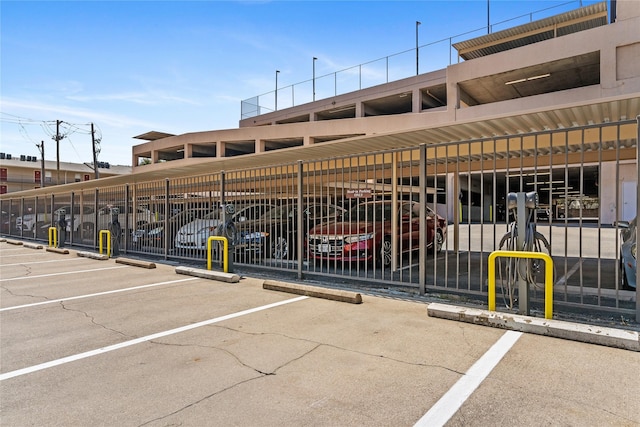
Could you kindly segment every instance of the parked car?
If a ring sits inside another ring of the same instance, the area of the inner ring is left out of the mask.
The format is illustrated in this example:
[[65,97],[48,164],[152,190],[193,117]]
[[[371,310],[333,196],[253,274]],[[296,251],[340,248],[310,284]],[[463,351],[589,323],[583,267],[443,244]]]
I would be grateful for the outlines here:
[[[206,250],[209,236],[216,235],[218,226],[221,224],[221,213],[219,208],[214,208],[214,210],[209,212],[208,214],[181,227],[177,232],[174,241],[175,248],[180,249],[191,249]],[[259,203],[237,208],[235,213],[233,214],[232,219],[235,223],[239,223],[252,220],[264,214],[264,213],[275,206],[272,205]]]
[[[392,241],[393,229],[397,229],[398,241],[398,250],[405,253],[419,249],[419,216],[420,208],[419,203],[411,201],[398,201],[399,224],[393,224],[391,220],[393,201],[370,201],[358,205],[345,214],[342,221],[331,222],[316,226],[309,231],[307,245],[309,257],[321,260],[353,262],[371,262],[384,266],[390,266],[392,259]],[[446,239],[447,227],[445,219],[437,214],[427,206],[427,248],[440,252]]]
[[[298,210],[297,204],[284,204],[270,210],[257,219],[240,224],[237,234],[238,238],[237,243],[238,249],[245,252],[248,256],[253,258],[260,257],[271,258],[279,260],[295,258],[298,227],[297,228]],[[303,231],[305,235],[309,229],[324,221],[341,218],[346,209],[330,204],[314,203],[304,205],[302,214],[303,220]]]
[[617,224],[621,230],[620,235],[620,270],[622,289],[637,290],[636,274],[637,270],[637,217],[630,221],[618,221]]
[[[139,246],[149,246],[160,247],[164,244],[165,234],[165,220],[153,221],[142,225],[132,232],[132,242]],[[211,209],[207,207],[200,207],[196,208],[190,208],[182,211],[172,216],[167,220],[169,228],[168,235],[168,241],[172,244],[179,229],[183,226],[196,220],[204,217],[210,213]]]
[[15,222],[15,219],[13,215],[3,210],[2,212],[1,210],[0,232],[3,234],[8,234],[11,232],[11,228],[12,222]]

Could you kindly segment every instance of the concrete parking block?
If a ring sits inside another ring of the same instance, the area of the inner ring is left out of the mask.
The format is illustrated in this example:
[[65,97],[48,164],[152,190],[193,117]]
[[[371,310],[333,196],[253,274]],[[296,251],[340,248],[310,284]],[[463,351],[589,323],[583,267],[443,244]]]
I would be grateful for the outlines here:
[[362,304],[362,297],[360,293],[325,288],[313,286],[296,284],[271,280],[266,280],[263,284],[263,289],[272,290],[325,299],[356,304]]
[[46,250],[47,252],[51,252],[61,254],[69,254],[69,250],[68,249],[64,249],[53,247],[47,247]]
[[77,251],[77,256],[81,257],[85,257],[98,260],[108,260],[109,258],[107,255],[84,251],[79,251],[78,253]]
[[220,281],[230,283],[238,283],[240,279],[239,275],[232,273],[226,273],[217,271],[200,269],[189,267],[179,266],[175,268],[175,273],[180,274],[189,275],[202,278]]
[[152,269],[156,268],[156,264],[152,262],[145,261],[125,258],[117,258],[115,261],[116,263],[139,267],[148,269]]
[[25,242],[24,244],[23,242],[23,247],[29,248],[32,249],[42,249],[43,247],[42,245],[38,244],[31,243],[27,242]]
[[506,313],[502,313],[485,310],[434,303],[428,305],[428,316],[435,317],[503,329],[548,336],[570,340],[618,348],[640,352],[640,334],[635,331],[581,324],[571,322]]
[[13,245],[23,245],[23,242],[21,241],[10,240],[6,240],[6,243]]

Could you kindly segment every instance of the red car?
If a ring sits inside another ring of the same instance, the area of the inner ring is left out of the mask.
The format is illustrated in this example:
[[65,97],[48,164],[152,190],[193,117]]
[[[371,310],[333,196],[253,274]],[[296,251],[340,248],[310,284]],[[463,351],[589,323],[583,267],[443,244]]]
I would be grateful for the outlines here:
[[[374,201],[360,204],[344,214],[341,221],[322,224],[311,229],[308,234],[306,243],[308,257],[323,260],[354,262],[371,262],[384,266],[390,266],[392,257],[392,231],[395,227],[398,238],[398,251],[404,253],[419,250],[419,203],[411,201],[398,201],[399,226],[391,223],[392,201]],[[427,207],[427,248],[440,253],[446,237],[447,227],[445,219],[434,212],[431,208]]]

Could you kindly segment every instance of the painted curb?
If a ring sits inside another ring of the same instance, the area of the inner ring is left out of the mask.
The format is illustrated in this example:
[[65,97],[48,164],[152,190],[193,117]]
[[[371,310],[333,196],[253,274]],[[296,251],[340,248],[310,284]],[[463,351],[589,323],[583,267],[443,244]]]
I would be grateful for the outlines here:
[[82,252],[77,252],[77,256],[81,257],[85,257],[93,259],[102,260],[107,260],[110,258],[106,255],[93,253],[94,252],[88,252],[84,251]]
[[152,262],[123,258],[117,258],[115,261],[116,263],[129,265],[148,269],[152,269],[156,268],[156,264]]
[[189,267],[179,266],[175,270],[176,274],[181,274],[193,276],[208,279],[220,281],[228,283],[238,283],[240,279],[239,275],[231,273],[227,273],[210,270],[206,270]]
[[432,303],[427,306],[428,316],[492,327],[529,333],[623,349],[640,352],[640,333],[635,331],[575,323],[566,321],[539,318],[535,317],[456,306],[447,305],[438,303]]
[[313,286],[305,285],[269,280],[265,280],[263,284],[263,289],[285,292],[319,298],[355,304],[359,304],[363,303],[361,294],[356,292],[337,290]]

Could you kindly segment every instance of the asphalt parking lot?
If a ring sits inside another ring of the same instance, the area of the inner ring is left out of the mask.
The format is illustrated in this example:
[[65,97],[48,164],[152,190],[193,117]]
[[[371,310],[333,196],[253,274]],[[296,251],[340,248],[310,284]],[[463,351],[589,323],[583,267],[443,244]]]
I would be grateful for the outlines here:
[[237,284],[175,274],[175,266],[157,264],[154,270],[78,256],[72,249],[68,255],[4,243],[0,243],[0,421],[3,426],[200,426],[365,425],[370,426],[511,425],[640,426],[640,352],[626,350],[428,317],[426,303],[363,295],[363,304],[353,304],[262,289],[264,280],[243,276]]

